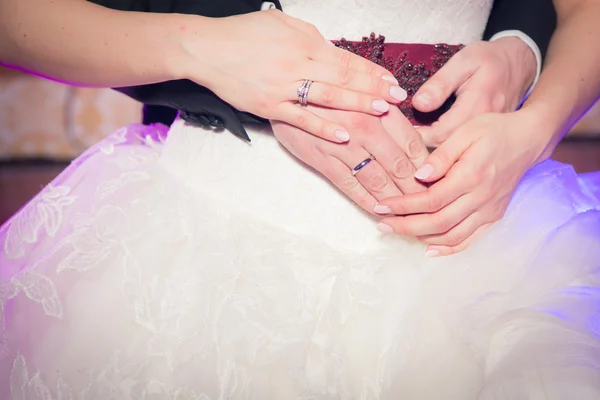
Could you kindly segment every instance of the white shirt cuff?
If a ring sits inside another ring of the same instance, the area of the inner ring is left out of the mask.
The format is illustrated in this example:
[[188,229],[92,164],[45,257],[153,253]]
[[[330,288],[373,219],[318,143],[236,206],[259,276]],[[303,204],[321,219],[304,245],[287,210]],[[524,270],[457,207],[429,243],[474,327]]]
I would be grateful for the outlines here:
[[521,31],[517,30],[507,30],[497,33],[490,38],[490,42],[491,41],[506,37],[517,37],[521,39],[531,50],[534,54],[537,64],[536,74],[533,82],[522,100],[521,104],[526,100],[533,90],[538,81],[541,71],[542,65],[542,61],[541,52],[538,46],[533,39],[532,39],[526,34]]
[[274,3],[268,2],[263,2],[261,6],[261,11],[263,10],[276,9],[276,7]]

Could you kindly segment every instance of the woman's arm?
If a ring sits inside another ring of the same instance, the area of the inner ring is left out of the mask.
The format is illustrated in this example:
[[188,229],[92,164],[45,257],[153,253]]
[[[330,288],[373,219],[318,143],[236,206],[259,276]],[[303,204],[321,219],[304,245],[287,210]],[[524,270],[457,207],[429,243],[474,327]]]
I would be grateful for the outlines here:
[[[181,47],[179,30],[188,16],[173,14],[156,14],[114,11],[83,0],[1,0],[0,5],[0,62],[15,67],[47,77],[76,85],[96,87],[113,87],[151,83],[180,78],[178,69],[183,55]],[[203,17],[196,17],[196,26]]]
[[317,136],[336,142],[347,142],[350,136],[340,124],[328,121],[295,104],[298,100],[298,90],[303,81],[314,81],[306,99],[308,103],[381,115],[389,109],[389,102],[398,103],[406,99],[406,93],[386,69],[329,44],[314,27],[276,11],[266,11],[225,18],[208,18],[196,15],[141,13],[110,10],[82,0],[1,0],[0,5],[0,62],[48,77],[77,85],[104,87],[132,86],[172,80],[187,79],[206,87],[235,108],[269,119],[287,122]]
[[550,44],[545,66],[537,86],[522,108],[520,112],[528,115],[537,127],[531,133],[539,135],[541,149],[538,161],[542,161],[550,156],[560,140],[600,95],[600,0],[555,0],[558,19],[558,28]]

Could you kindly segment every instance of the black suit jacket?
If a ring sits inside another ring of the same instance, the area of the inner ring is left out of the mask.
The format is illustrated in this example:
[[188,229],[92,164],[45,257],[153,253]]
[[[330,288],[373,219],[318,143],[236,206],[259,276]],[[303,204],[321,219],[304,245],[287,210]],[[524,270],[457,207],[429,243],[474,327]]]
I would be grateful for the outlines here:
[[[147,85],[136,86],[116,89],[145,104],[144,123],[161,122],[168,124],[174,120],[177,110],[181,110],[181,117],[194,124],[227,129],[239,137],[250,140],[243,126],[247,122],[266,122],[262,118],[234,109],[208,89],[187,80],[179,80]],[[556,26],[556,16],[552,0],[495,0],[483,38],[488,39],[496,33],[507,30],[520,30],[532,38],[538,44],[543,58]],[[194,14],[212,17],[224,17],[252,12],[260,10],[263,0],[90,0],[94,3],[114,9],[129,11]],[[270,0],[280,9],[279,0]]]

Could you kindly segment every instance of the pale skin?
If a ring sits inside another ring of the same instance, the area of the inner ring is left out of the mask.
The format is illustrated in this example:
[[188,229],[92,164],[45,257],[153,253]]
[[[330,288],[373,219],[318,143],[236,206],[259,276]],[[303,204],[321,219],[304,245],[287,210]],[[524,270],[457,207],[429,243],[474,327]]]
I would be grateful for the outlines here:
[[486,113],[472,119],[457,129],[428,158],[415,175],[423,182],[434,183],[427,190],[420,193],[386,199],[378,204],[376,211],[382,214],[394,214],[382,219],[378,228],[382,231],[417,237],[428,245],[427,256],[449,255],[463,250],[490,225],[501,218],[519,181],[528,169],[548,158],[567,131],[600,95],[600,49],[596,41],[600,34],[600,0],[554,0],[558,18],[558,28],[552,40],[543,72],[535,89],[520,111],[508,113]]
[[110,10],[82,0],[1,0],[0,5],[0,63],[80,86],[101,87],[131,86],[180,79],[189,79],[208,88],[237,108],[266,118],[284,121],[322,138],[339,143],[347,142],[351,134],[341,125],[295,105],[297,98],[296,90],[304,79],[314,80],[309,99],[312,104],[382,116],[390,105],[405,100],[406,93],[386,70],[370,62],[328,44],[314,27],[275,10],[217,19],[192,15],[139,13]]
[[[429,101],[419,100],[415,106],[423,111],[430,111],[438,108],[455,91],[458,99],[451,109],[432,128],[419,128],[418,132],[394,109],[381,117],[349,112],[323,109],[314,111],[338,120],[354,133],[352,139],[341,146],[308,136],[300,129],[278,122],[273,122],[273,131],[278,140],[294,155],[321,173],[350,198],[368,212],[376,213],[375,207],[378,202],[393,196],[424,191],[427,186],[414,178],[414,174],[424,161],[428,154],[427,146],[436,146],[444,140],[459,126],[475,116],[491,111],[504,112],[514,111],[533,81],[537,67],[535,57],[530,49],[520,38],[508,37],[491,42],[477,42],[469,45],[455,56],[418,91],[417,95],[429,94]],[[377,159],[364,167],[355,177],[351,169],[370,154]]]

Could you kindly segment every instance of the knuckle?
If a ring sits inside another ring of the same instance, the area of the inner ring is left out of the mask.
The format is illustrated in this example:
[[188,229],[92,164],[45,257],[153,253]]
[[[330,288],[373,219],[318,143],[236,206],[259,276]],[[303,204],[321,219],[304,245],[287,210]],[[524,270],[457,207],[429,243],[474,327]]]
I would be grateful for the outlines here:
[[465,239],[464,235],[460,233],[451,231],[445,235],[445,244],[451,246],[456,246],[462,243]]
[[329,106],[333,104],[335,100],[335,92],[333,88],[328,86],[326,86],[322,89],[321,96],[321,100],[323,104],[324,105]]
[[400,215],[406,214],[406,208],[402,200],[398,201],[396,201],[388,205],[392,211],[393,214]]
[[370,126],[370,119],[364,114],[357,113],[353,113],[349,119],[349,123],[351,128],[359,132],[363,132],[369,130]]
[[368,87],[371,91],[373,93],[382,93],[386,91],[386,86],[388,86],[388,83],[383,79],[379,78],[375,76],[370,76],[370,81]]
[[347,86],[351,81],[353,77],[353,72],[351,68],[347,66],[343,66],[339,68],[338,73],[338,82],[343,86]]
[[347,193],[351,193],[355,191],[360,185],[358,181],[354,176],[350,175],[346,175],[339,181],[339,185],[341,190]]
[[307,118],[301,113],[302,114],[298,114],[295,118],[296,125],[300,128],[306,128],[306,127],[308,123]]
[[450,222],[450,221],[445,218],[441,218],[437,220],[436,220],[433,225],[435,230],[438,232],[445,232],[449,231],[452,226]]
[[382,80],[383,79],[379,78],[380,73],[380,69],[375,64],[371,63],[370,64],[367,68],[367,74],[375,77],[380,80]]
[[413,175],[414,170],[413,166],[407,158],[401,157],[396,159],[393,163],[394,167],[392,172],[395,178],[400,179],[405,179]]
[[312,34],[316,36],[316,35],[320,35],[320,33],[316,26],[310,23],[306,23],[306,27],[307,31],[308,31]]
[[348,51],[344,50],[340,52],[339,61],[341,66],[349,68],[351,66],[352,62],[352,55],[353,54]]
[[440,198],[438,196],[434,195],[430,195],[428,198],[427,203],[427,210],[430,212],[435,212],[439,211],[442,207],[442,202]]
[[379,193],[383,191],[389,183],[388,177],[384,173],[376,172],[364,171],[365,174],[363,175],[364,183],[371,191]]
[[446,141],[449,136],[448,134],[444,132],[439,132],[441,133],[436,133],[431,139],[431,143],[429,144],[433,147],[439,148],[442,144],[442,143]]
[[260,92],[262,93],[257,93],[254,98],[254,107],[264,113],[267,112],[271,112],[274,107],[267,94]]
[[407,147],[408,153],[409,154],[407,154],[409,158],[414,159],[418,158],[423,155],[424,149],[425,151],[425,146],[421,138],[419,137],[415,137],[411,139],[410,139]]
[[451,162],[450,157],[446,150],[442,147],[438,147],[438,148],[435,152],[435,157],[440,164],[443,165],[447,165]]

